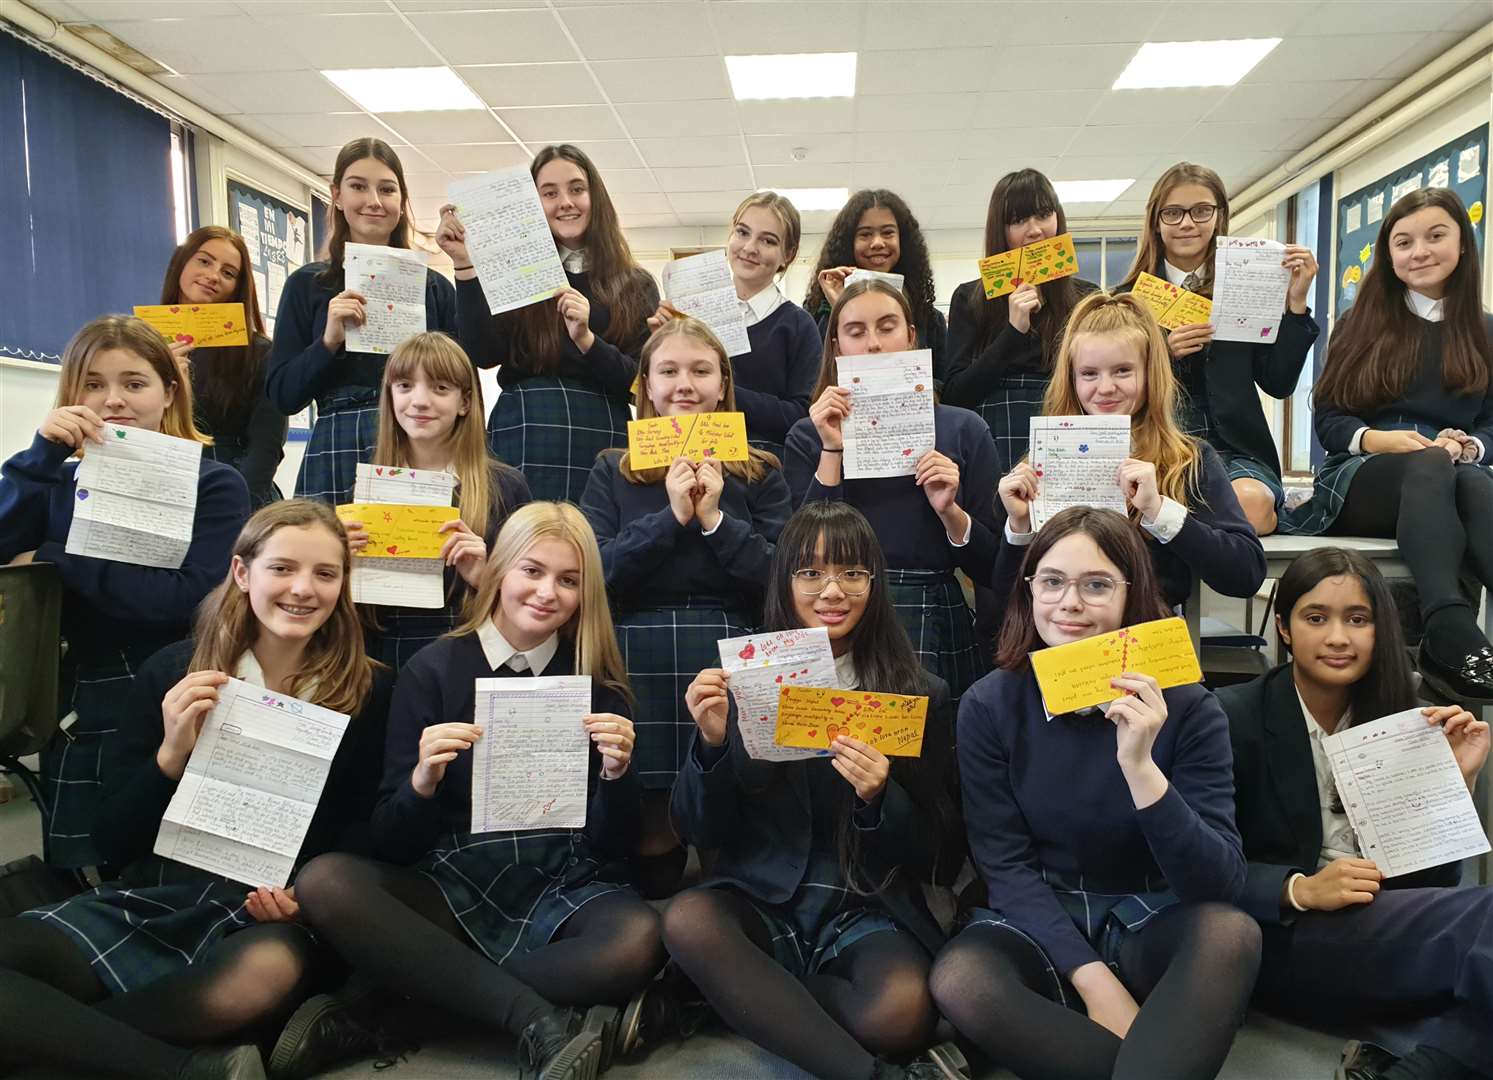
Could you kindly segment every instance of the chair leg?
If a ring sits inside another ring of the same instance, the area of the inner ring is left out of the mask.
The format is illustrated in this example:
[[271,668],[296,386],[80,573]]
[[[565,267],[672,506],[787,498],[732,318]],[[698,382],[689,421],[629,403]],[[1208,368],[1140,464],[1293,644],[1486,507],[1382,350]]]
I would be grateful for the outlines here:
[[18,778],[25,787],[41,815],[42,823],[42,861],[50,864],[48,846],[50,815],[50,805],[44,794],[39,778],[16,757],[0,757],[0,769]]

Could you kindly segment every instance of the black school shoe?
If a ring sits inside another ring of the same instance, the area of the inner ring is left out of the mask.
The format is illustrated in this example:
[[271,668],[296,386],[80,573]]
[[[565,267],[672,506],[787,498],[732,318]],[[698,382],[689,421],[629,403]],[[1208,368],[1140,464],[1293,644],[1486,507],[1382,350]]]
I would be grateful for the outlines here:
[[523,1029],[517,1047],[521,1080],[596,1080],[602,1069],[603,1044],[607,1036],[607,1013],[614,1021],[618,1010],[598,1005],[583,1014],[572,1008],[554,1008]]
[[337,992],[310,997],[293,1013],[278,1039],[269,1058],[268,1075],[273,1080],[303,1080],[347,1061],[372,1057],[392,1063],[419,1048],[411,1044],[404,1044],[393,1036],[383,1020],[383,1007],[387,1000],[386,991],[355,976]]
[[246,1045],[227,1049],[205,1048],[194,1051],[186,1063],[177,1074],[179,1080],[265,1080],[266,1074],[258,1047]]
[[1351,1039],[1344,1047],[1341,1063],[1334,1074],[1334,1080],[1379,1080],[1391,1066],[1399,1060],[1398,1056],[1378,1045]]
[[1493,647],[1486,645],[1480,647],[1455,666],[1442,663],[1423,642],[1419,652],[1418,667],[1423,677],[1434,689],[1448,700],[1457,703],[1493,703]]
[[645,1049],[671,1041],[682,1041],[691,1037],[713,1017],[713,1011],[693,984],[676,964],[669,962],[659,976],[636,994],[622,1011],[617,1030],[615,1056],[624,1059],[640,1056]]

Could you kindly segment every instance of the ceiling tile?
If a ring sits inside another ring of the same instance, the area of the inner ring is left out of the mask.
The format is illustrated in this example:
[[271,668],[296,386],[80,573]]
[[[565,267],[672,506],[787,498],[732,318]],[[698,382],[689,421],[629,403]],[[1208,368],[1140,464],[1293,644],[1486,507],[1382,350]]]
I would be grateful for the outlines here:
[[1177,151],[1189,160],[1208,161],[1208,155],[1219,152],[1238,151],[1268,151],[1281,139],[1281,124],[1277,121],[1258,121],[1254,122],[1206,122],[1196,125],[1178,141]]
[[1162,117],[1179,125],[1190,124],[1206,115],[1226,98],[1229,92],[1227,88],[1194,88],[1129,90],[1109,91],[1097,96],[1097,103],[1086,119],[1086,126],[1131,125]]
[[870,5],[832,0],[814,0],[808,3],[782,3],[775,0],[726,0],[709,5],[721,53],[727,54],[854,52],[864,11]]
[[237,0],[236,6],[251,16],[266,14],[283,14],[289,9],[300,15],[325,14],[385,13],[389,11],[389,5],[381,0]]
[[731,189],[750,188],[752,184],[751,173],[746,165],[700,168],[669,168],[653,170],[665,193],[711,191],[720,191]]
[[[1458,29],[1445,24],[1466,18],[1468,5],[1460,0],[1418,0],[1414,3],[1385,2],[1381,0],[1361,0],[1355,4],[1326,2],[1317,5],[1298,19],[1291,32],[1294,37],[1335,37],[1347,30],[1378,34],[1410,35],[1444,29]],[[1482,7],[1482,23],[1486,23],[1493,13],[1485,3]]]
[[[289,147],[283,150],[286,155],[319,175],[330,177],[334,170],[336,157],[340,151],[341,146]],[[403,148],[397,148],[397,152],[402,152]]]
[[815,163],[847,163],[855,160],[855,137],[847,133],[828,134],[748,135],[746,141],[751,163],[765,165],[788,164],[798,160]]
[[668,139],[637,139],[638,147],[649,165],[657,167],[705,167],[743,164],[745,157],[741,137],[737,135]]
[[379,119],[399,133],[401,140],[415,144],[434,143],[476,143],[508,141],[511,137],[488,112],[475,110],[454,110],[456,111],[412,112],[380,114]]
[[438,166],[452,173],[484,172],[530,162],[530,157],[518,145],[511,143],[494,144],[456,145],[430,144],[421,148]]
[[855,98],[821,98],[788,101],[746,101],[737,103],[737,107],[741,130],[749,134],[781,134],[837,132],[850,129],[855,111]]
[[1246,4],[1235,0],[1174,0],[1157,25],[1150,40],[1169,41],[1202,39],[1219,40],[1246,38],[1285,37],[1299,32],[1298,27],[1316,8],[1334,6],[1339,0],[1320,3],[1316,0],[1250,0]]
[[1132,43],[1116,44],[1013,46],[1000,49],[994,64],[999,79],[989,87],[1039,87],[1043,85],[1058,85],[1065,89],[1109,89],[1134,56],[1138,46]]
[[933,126],[956,128],[966,126],[980,98],[976,93],[928,93],[863,96],[856,99],[856,130],[865,132],[888,131],[918,131]]
[[735,103],[732,99],[710,99],[659,104],[622,104],[617,106],[617,110],[629,132],[636,138],[693,135],[735,134],[740,130]]
[[521,140],[537,144],[542,143],[573,142],[580,140],[624,138],[625,134],[610,109],[604,106],[561,106],[549,108],[521,108],[500,110],[499,114]]
[[754,167],[753,172],[758,186],[764,188],[805,188],[850,187],[852,167],[842,164],[794,164],[781,165],[763,165]]
[[658,3],[629,3],[620,5],[562,9],[559,13],[585,57],[593,60],[716,56],[715,37],[705,8],[701,5]]
[[1009,41],[1004,32],[1004,5],[989,3],[970,4],[945,0],[926,0],[921,3],[872,4],[867,6],[862,41],[862,48],[893,50],[900,48],[917,49],[990,45]]
[[962,159],[988,160],[1004,158],[1008,162],[1016,158],[1026,162],[1036,157],[1054,157],[1062,154],[1071,146],[1080,129],[1075,127],[1046,127],[1042,128],[1013,128],[971,133],[965,140],[958,156]]
[[220,80],[232,80],[238,76],[172,75],[156,75],[153,79],[166,88],[196,104],[214,115],[226,117],[241,113],[243,109],[215,93]]
[[241,14],[237,4],[223,0],[157,0],[130,0],[128,4],[113,0],[72,0],[69,6],[81,17],[90,21],[107,20],[162,20],[166,19],[231,17]]
[[1144,147],[1151,158],[1161,153],[1170,153],[1176,149],[1180,137],[1191,128],[1191,124],[1177,125],[1161,124],[1118,125],[1099,127],[1085,127],[1079,130],[1064,154],[1065,161],[1069,156],[1133,155],[1137,147]]
[[659,192],[661,188],[653,173],[646,169],[619,169],[607,171],[603,179],[608,191],[612,193],[646,193]]
[[65,0],[29,0],[29,5],[39,12],[58,22],[87,22],[92,20],[82,10],[89,6],[85,3],[80,4],[65,2]]
[[1052,180],[1089,180],[1129,178],[1150,182],[1149,172],[1158,171],[1155,167],[1157,161],[1163,160],[1170,164],[1172,159],[1165,153],[1147,153],[1138,154],[1078,155],[1064,155],[1048,174]]
[[247,112],[265,115],[281,113],[345,112],[359,107],[316,71],[302,70],[287,72],[263,72],[189,76],[184,78],[191,86],[202,87],[231,104],[233,112]]
[[1336,117],[1341,116],[1348,116],[1371,103],[1397,85],[1398,80],[1383,80],[1375,79],[1350,84],[1347,92],[1327,106],[1320,115]]
[[672,214],[673,210],[667,196],[658,192],[647,193],[609,192],[614,205],[619,212],[630,214]]
[[620,212],[621,224],[626,229],[669,227],[679,224],[678,216],[671,212],[654,213]]
[[263,38],[263,26],[247,16],[227,16],[219,18],[183,18],[170,21],[100,22],[103,28],[149,57],[181,74],[213,74],[226,72],[295,70],[306,66],[303,58],[291,48],[224,49],[223,42],[249,42]]
[[283,139],[274,145],[289,146],[320,146],[345,143],[357,138],[368,137],[380,138],[392,142],[398,141],[384,128],[366,114],[360,113],[279,114],[271,116],[250,115],[245,118],[253,122],[265,123],[282,134]]
[[671,192],[667,197],[677,213],[709,213],[725,215],[725,220],[747,196],[752,193],[750,188],[743,187],[739,189],[717,191]]
[[392,0],[401,11],[410,14],[440,12],[468,11],[476,9],[534,9],[549,7],[547,0]]
[[[868,188],[888,188],[900,193],[917,188],[942,187],[951,170],[951,161],[908,160],[899,162],[880,162],[856,163],[850,171],[851,188],[855,189]],[[758,168],[759,178],[762,170]]]
[[703,57],[678,57],[667,61],[651,60],[596,61],[592,67],[609,99],[616,103],[650,102],[720,98],[731,97],[731,92],[723,60],[720,56]]
[[990,85],[1007,83],[1006,73],[997,69],[994,49],[976,47],[919,50],[869,51],[860,53],[857,68],[857,93],[861,95],[878,94],[919,94],[984,90]]
[[1127,0],[1123,3],[1115,3],[1110,0],[1049,0],[1043,3],[1001,5],[1001,12],[1006,40],[1034,44],[1138,43],[1171,37],[1162,17],[1169,4],[1155,0]]
[[1091,90],[1072,91],[1064,90],[1015,90],[988,92],[982,95],[970,121],[971,128],[981,129],[1014,127],[1019,128],[1043,124],[1078,126],[1084,122],[1096,103],[1097,95]]
[[[391,14],[303,15],[296,14],[260,15],[254,21],[258,31],[244,43],[262,43],[259,48],[247,47],[241,51],[251,55],[275,53],[277,42],[304,57],[312,68],[329,69],[429,66],[442,62],[409,28],[401,17]],[[222,49],[221,42],[217,52],[232,51]]]
[[[225,122],[241,131],[246,135],[268,146],[277,147],[284,147],[295,143],[289,136],[257,118],[244,115],[231,115],[224,118]],[[278,117],[268,117],[264,119],[272,122],[278,120]]]
[[1204,118],[1210,122],[1247,121],[1262,118],[1298,119],[1314,116],[1344,116],[1353,110],[1345,106],[1340,111],[1335,103],[1345,99],[1360,83],[1352,81],[1318,82],[1293,82],[1276,83],[1242,83],[1232,88],[1227,94]]
[[1393,73],[1386,69],[1406,50],[1406,39],[1400,35],[1360,34],[1338,34],[1331,39],[1331,46],[1325,48],[1320,38],[1288,38],[1273,50],[1246,77],[1246,81],[1263,83],[1292,81],[1315,82],[1388,76]]
[[[411,15],[410,21],[450,65],[511,62],[572,61],[578,58],[555,15],[547,10],[508,10],[488,11],[473,10],[453,13]],[[498,7],[502,4],[472,3],[470,7]]]
[[[958,157],[973,141],[970,134],[961,130],[921,130],[917,131],[890,133],[882,132],[859,132],[853,136],[853,158],[844,159],[865,162],[940,159]],[[939,118],[933,118],[934,123],[940,123]]]
[[605,172],[611,170],[640,169],[644,167],[644,163],[629,140],[597,140],[575,142],[574,144],[591,158],[597,167]]
[[488,104],[497,108],[535,106],[602,104],[605,99],[582,62],[567,63],[513,64],[458,67],[457,72]]

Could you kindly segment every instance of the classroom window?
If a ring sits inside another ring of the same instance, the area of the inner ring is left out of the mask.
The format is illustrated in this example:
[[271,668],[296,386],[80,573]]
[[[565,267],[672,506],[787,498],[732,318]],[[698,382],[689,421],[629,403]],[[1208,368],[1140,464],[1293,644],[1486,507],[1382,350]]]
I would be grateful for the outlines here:
[[176,239],[178,245],[184,242],[192,230],[191,184],[189,178],[190,165],[184,129],[174,124],[170,141],[171,177]]
[[1076,238],[1074,242],[1078,261],[1078,276],[1082,279],[1098,283],[1102,281],[1103,267],[1103,238]]
[[1133,261],[1137,250],[1137,239],[1133,237],[1106,237],[1104,243],[1104,279],[1100,283],[1102,288],[1111,289],[1124,279]]
[[1278,210],[1278,239],[1310,248],[1318,257],[1319,269],[1309,307],[1322,330],[1303,369],[1295,391],[1283,404],[1282,463],[1285,472],[1308,473],[1322,460],[1323,452],[1315,438],[1312,420],[1311,395],[1315,380],[1325,356],[1331,264],[1330,239],[1331,177],[1320,180],[1296,195]]

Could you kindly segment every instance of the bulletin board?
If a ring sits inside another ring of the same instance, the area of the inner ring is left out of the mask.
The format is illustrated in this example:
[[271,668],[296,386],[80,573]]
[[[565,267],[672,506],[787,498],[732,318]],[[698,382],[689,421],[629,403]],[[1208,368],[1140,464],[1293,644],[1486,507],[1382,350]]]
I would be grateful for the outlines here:
[[1480,253],[1485,247],[1489,126],[1485,125],[1448,143],[1429,154],[1344,197],[1336,203],[1336,250],[1335,314],[1338,318],[1356,299],[1363,275],[1372,263],[1374,243],[1383,217],[1398,198],[1422,187],[1446,187],[1456,192],[1468,209]]
[[[228,210],[231,226],[242,235],[249,253],[251,269],[267,332],[273,338],[275,318],[284,284],[289,275],[310,259],[310,215],[307,207],[295,205],[260,189],[237,175],[229,174],[227,178]],[[307,439],[314,419],[309,408],[290,418],[289,438],[297,442]]]

